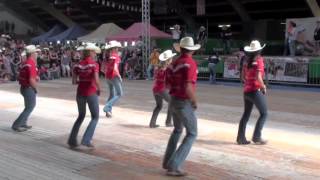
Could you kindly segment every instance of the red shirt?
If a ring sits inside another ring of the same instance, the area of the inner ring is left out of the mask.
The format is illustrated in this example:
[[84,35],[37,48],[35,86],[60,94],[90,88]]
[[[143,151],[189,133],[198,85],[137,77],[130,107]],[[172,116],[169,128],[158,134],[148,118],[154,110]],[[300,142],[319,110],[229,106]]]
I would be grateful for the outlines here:
[[257,78],[258,72],[261,72],[262,76],[262,79],[264,76],[264,60],[261,56],[257,58],[256,62],[254,62],[252,67],[250,68],[249,69],[247,63],[244,64],[244,73],[245,77],[244,92],[252,92],[256,91],[261,88],[262,88],[261,84],[259,83]]
[[21,64],[20,68],[19,77],[18,76],[19,83],[22,87],[26,88],[31,86],[30,83],[30,78],[37,78],[37,70],[35,62],[30,56],[28,59]]
[[119,65],[121,61],[121,60],[118,54],[116,53],[111,53],[111,54],[107,63],[106,62],[105,75],[106,79],[112,79],[116,77],[120,77],[119,69]]
[[197,75],[198,69],[197,71],[197,66],[196,62],[192,58],[192,56],[184,54],[183,54],[176,60],[167,68],[167,72],[166,81],[170,90],[170,95],[175,97],[179,99],[189,99],[189,98],[186,93],[187,83],[191,82],[193,86],[193,90],[195,91],[196,87]]
[[88,57],[84,59],[74,66],[74,73],[79,76],[78,90],[77,88],[78,95],[83,96],[89,96],[95,94],[97,90],[97,86],[95,81],[95,77],[94,76],[96,72],[99,72],[99,65],[90,57]]
[[155,78],[153,88],[153,93],[161,93],[165,91],[166,89],[165,81],[166,75],[166,70],[162,69],[158,68],[160,69],[155,70]]

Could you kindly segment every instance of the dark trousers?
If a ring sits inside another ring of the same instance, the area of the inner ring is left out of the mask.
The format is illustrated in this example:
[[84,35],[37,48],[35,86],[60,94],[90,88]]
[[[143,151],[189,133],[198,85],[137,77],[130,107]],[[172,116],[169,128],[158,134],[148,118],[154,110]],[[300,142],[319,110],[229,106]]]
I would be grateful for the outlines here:
[[244,93],[244,112],[239,124],[238,136],[237,139],[240,140],[246,140],[245,134],[246,130],[246,126],[251,114],[254,105],[256,106],[260,114],[259,118],[256,124],[253,136],[253,140],[257,140],[261,139],[261,132],[265,123],[267,116],[267,107],[265,95],[263,95],[261,91],[254,91],[256,92]]
[[160,93],[153,94],[156,102],[156,107],[154,109],[150,123],[150,126],[152,126],[156,125],[156,122],[158,115],[162,108],[163,104],[163,98],[167,103],[168,101],[169,106],[168,108],[167,115],[166,124],[171,124],[171,116],[172,118],[170,107],[170,100],[171,98],[167,91]]
[[36,105],[36,91],[32,88],[31,87],[25,88],[21,87],[20,92],[22,95],[24,99],[24,103],[25,107],[23,111],[15,121],[12,126],[14,128],[16,128],[27,125],[27,121],[34,108]]
[[68,144],[73,145],[77,145],[77,137],[80,127],[82,123],[85,118],[86,112],[86,105],[88,102],[89,109],[91,113],[91,118],[92,118],[88,126],[84,135],[81,144],[86,145],[90,144],[99,118],[99,108],[98,97],[95,93],[94,95],[88,96],[81,96],[77,95],[77,103],[78,107],[79,115],[72,129],[68,142]]

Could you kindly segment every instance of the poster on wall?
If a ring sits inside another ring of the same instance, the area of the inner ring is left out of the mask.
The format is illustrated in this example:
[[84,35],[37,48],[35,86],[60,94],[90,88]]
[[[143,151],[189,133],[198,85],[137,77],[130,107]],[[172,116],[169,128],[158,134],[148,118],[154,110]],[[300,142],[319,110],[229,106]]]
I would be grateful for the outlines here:
[[267,74],[267,79],[273,81],[295,82],[307,82],[308,74],[308,66],[309,58],[303,57],[265,57],[265,66]]
[[224,60],[224,78],[239,79],[240,77],[240,63],[239,59],[235,56],[225,56],[221,58],[225,59]]
[[[272,81],[287,82],[307,82],[308,74],[308,66],[309,58],[305,57],[279,57],[267,56],[264,57],[265,63],[265,70],[266,74],[265,79]],[[224,78],[235,79],[240,79],[240,61],[234,56],[225,56],[224,59]]]
[[286,29],[285,33],[286,41],[286,47],[287,51],[286,55],[289,55],[290,47],[288,41],[289,36],[293,36],[291,37],[296,40],[295,49],[295,55],[315,56],[320,55],[320,18],[318,17],[313,17],[311,18],[305,18],[287,19],[286,22]]

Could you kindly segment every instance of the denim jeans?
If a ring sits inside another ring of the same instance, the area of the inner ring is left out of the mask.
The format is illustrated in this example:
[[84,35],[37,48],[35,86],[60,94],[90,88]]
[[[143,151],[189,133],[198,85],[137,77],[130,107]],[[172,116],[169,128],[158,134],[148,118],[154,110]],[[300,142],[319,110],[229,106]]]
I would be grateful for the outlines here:
[[114,104],[118,101],[123,94],[122,83],[120,78],[118,77],[113,78],[115,79],[107,79],[107,84],[109,88],[110,95],[106,102],[106,103],[103,110],[105,111],[103,112],[112,112],[112,108]]
[[156,122],[158,115],[162,108],[163,102],[163,98],[169,104],[167,114],[166,124],[171,124],[171,116],[172,118],[170,107],[170,100],[171,98],[167,91],[166,91],[159,93],[155,93],[154,96],[156,102],[156,106],[153,112],[152,117],[150,122],[150,126],[152,126],[156,125]]
[[12,128],[16,128],[27,125],[27,121],[29,117],[36,105],[36,91],[32,88],[31,87],[25,88],[21,87],[20,89],[20,93],[21,93],[24,99],[24,103],[25,107],[23,111],[15,121],[12,126]]
[[99,108],[98,97],[95,93],[94,95],[88,96],[81,96],[77,95],[77,103],[78,107],[79,115],[72,129],[68,142],[71,145],[77,145],[77,136],[82,123],[85,118],[86,112],[86,105],[88,102],[89,109],[91,113],[91,118],[92,118],[86,130],[81,143],[85,145],[86,145],[90,144],[99,118]]
[[254,91],[256,92],[244,93],[244,112],[239,124],[238,137],[239,140],[246,140],[245,136],[246,126],[251,114],[254,105],[256,106],[260,114],[260,116],[256,124],[253,137],[253,140],[257,140],[261,139],[261,132],[265,123],[267,116],[267,107],[265,95],[263,95],[261,91]]
[[[169,140],[164,158],[163,163],[163,167],[167,168],[170,170],[178,170],[183,162],[184,162],[191,149],[192,145],[196,139],[197,133],[197,119],[190,101],[186,100],[180,100],[173,97],[171,99],[171,108],[173,117],[174,129]],[[177,150],[177,145],[181,135],[183,131],[183,127],[187,128],[186,129],[186,135],[181,144]]]
[[288,42],[290,54],[290,56],[295,56],[296,54],[296,41],[292,40],[289,40]]
[[147,70],[147,75],[149,80],[152,80],[153,78],[153,72],[154,66],[151,64],[149,64]]
[[216,77],[215,64],[214,63],[210,63],[208,64],[210,75],[210,83],[216,83]]

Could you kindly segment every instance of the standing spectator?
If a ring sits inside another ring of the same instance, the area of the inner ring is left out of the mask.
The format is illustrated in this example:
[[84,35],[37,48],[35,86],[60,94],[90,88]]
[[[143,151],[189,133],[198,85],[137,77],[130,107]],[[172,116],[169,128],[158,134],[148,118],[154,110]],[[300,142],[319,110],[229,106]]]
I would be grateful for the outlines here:
[[266,87],[263,80],[265,74],[264,69],[264,60],[261,55],[261,51],[265,46],[261,46],[260,41],[252,41],[250,45],[245,47],[244,50],[246,51],[248,58],[244,64],[242,76],[244,84],[244,112],[239,124],[238,134],[237,139],[237,144],[243,145],[250,144],[250,140],[248,142],[245,136],[246,132],[246,126],[251,114],[254,104],[259,111],[260,115],[255,128],[252,140],[255,144],[263,145],[267,143],[267,141],[262,139],[261,132],[265,123],[267,116],[266,92]]
[[290,21],[288,27],[286,35],[287,33],[287,44],[288,42],[289,52],[290,56],[295,56],[296,54],[296,46],[297,34],[296,23],[292,21]]
[[106,114],[106,117],[111,118],[112,116],[112,108],[114,104],[118,101],[123,94],[122,81],[119,70],[120,58],[118,52],[119,52],[119,48],[121,48],[121,43],[116,41],[110,41],[110,46],[109,44],[110,52],[110,56],[108,61],[106,65],[106,70],[105,77],[107,81],[107,83],[109,87],[109,92],[111,96],[112,97],[109,97],[103,109]]
[[181,30],[180,25],[176,24],[175,26],[174,24],[172,31],[171,29],[172,35],[172,37],[175,42],[179,42],[179,41],[181,37],[181,32],[182,34]]
[[224,54],[230,54],[231,48],[230,40],[232,35],[232,33],[230,28],[231,27],[227,25],[223,25],[222,28],[220,35],[223,43]]
[[[171,52],[171,50],[166,50],[168,51],[163,52],[159,57],[160,62],[158,66],[155,71],[155,79],[153,88],[153,92],[156,103],[156,106],[153,112],[151,120],[149,124],[150,128],[156,128],[160,126],[156,124],[157,117],[162,108],[163,100],[164,99],[169,105],[170,101],[170,96],[167,90],[165,81],[166,77],[166,72],[167,66],[172,62],[172,58],[177,54]],[[170,107],[168,107],[166,123],[167,128],[168,127],[172,126],[171,119],[171,112]]]
[[51,68],[53,64],[56,64],[57,66],[58,62],[58,56],[57,52],[53,49],[52,48],[50,52],[49,52],[50,66]]
[[85,45],[83,54],[85,58],[76,65],[75,64],[73,79],[73,84],[78,84],[77,93],[77,99],[76,97],[78,108],[79,116],[74,124],[68,140],[68,144],[70,148],[74,148],[78,147],[77,136],[82,123],[85,118],[86,114],[86,104],[88,104],[91,114],[91,120],[84,134],[82,139],[81,144],[90,148],[94,148],[92,141],[95,129],[99,119],[99,104],[98,97],[100,94],[101,86],[100,88],[99,72],[99,68],[98,64],[94,61],[96,54],[101,52],[100,48],[91,43]]
[[318,52],[320,47],[320,20],[317,20],[316,29],[314,31],[314,38],[316,46],[316,52]]
[[[196,92],[197,70],[197,63],[192,57],[195,51],[202,47],[198,44],[195,45],[193,39],[190,37],[185,37],[180,40],[180,57],[173,62],[168,68],[166,79],[170,90],[171,100],[170,105],[173,117],[174,129],[169,140],[163,162],[163,168],[167,170],[167,176],[185,176],[186,174],[179,169],[189,153],[197,135],[197,119],[194,112],[197,108]],[[186,129],[186,136],[177,150],[177,146],[180,137],[183,131],[184,126]]]
[[27,121],[34,108],[36,104],[37,84],[38,79],[36,67],[37,51],[36,47],[34,45],[30,45],[25,47],[26,50],[27,60],[24,62],[22,64],[19,75],[19,82],[21,86],[20,91],[22,95],[24,98],[25,105],[25,109],[23,111],[15,121],[12,126],[13,131],[22,132],[32,128],[31,126],[27,125]]
[[49,52],[49,48],[44,48],[44,53],[41,54],[42,65],[46,68],[49,69],[50,67],[50,63]]
[[217,52],[214,52],[214,55],[210,56],[208,59],[208,66],[210,74],[210,76],[209,80],[211,84],[216,84],[216,66],[220,61],[219,56]]
[[197,43],[201,45],[201,49],[200,50],[202,54],[205,52],[205,46],[206,48],[205,44],[207,43],[207,31],[205,27],[203,26],[201,26],[197,35]]
[[71,53],[68,49],[67,51],[64,51],[61,57],[61,65],[63,77],[67,77],[71,76],[70,69],[71,57]]
[[159,61],[159,48],[158,50],[155,46],[155,48],[153,48],[153,50],[150,56],[150,59],[147,71],[148,80],[152,80],[153,78],[154,67],[157,65],[158,65]]

